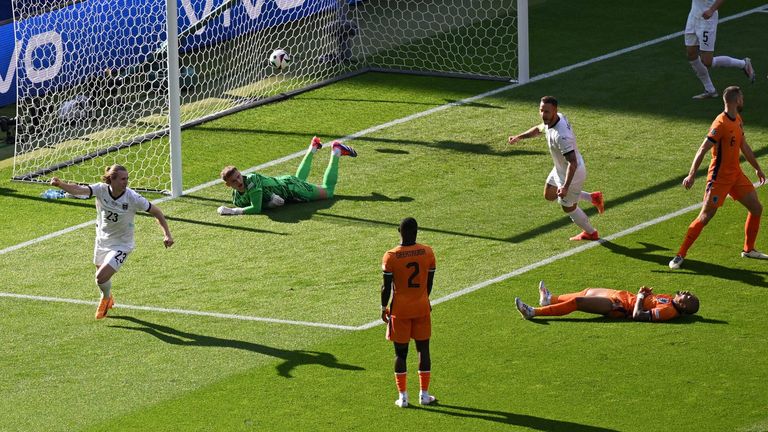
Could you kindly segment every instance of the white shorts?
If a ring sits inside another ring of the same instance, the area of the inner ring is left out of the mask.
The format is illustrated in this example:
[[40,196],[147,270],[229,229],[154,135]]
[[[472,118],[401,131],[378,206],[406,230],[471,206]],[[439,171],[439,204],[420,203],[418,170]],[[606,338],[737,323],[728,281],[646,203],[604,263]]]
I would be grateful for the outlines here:
[[[561,206],[570,207],[578,203],[583,186],[586,179],[586,168],[581,164],[576,170],[576,171],[569,187],[568,192],[565,197],[562,198],[558,197],[557,201]],[[564,183],[564,179],[561,179],[557,172],[556,168],[553,168],[548,177],[546,183],[559,188]]]
[[93,263],[99,267],[106,263],[116,271],[118,271],[125,261],[131,250],[131,248],[120,246],[103,247],[96,244],[94,248],[94,254]]
[[688,20],[684,32],[685,46],[698,46],[700,51],[714,51],[715,47],[718,19],[717,15],[712,16],[710,19],[706,20],[700,17],[696,17],[689,14]]

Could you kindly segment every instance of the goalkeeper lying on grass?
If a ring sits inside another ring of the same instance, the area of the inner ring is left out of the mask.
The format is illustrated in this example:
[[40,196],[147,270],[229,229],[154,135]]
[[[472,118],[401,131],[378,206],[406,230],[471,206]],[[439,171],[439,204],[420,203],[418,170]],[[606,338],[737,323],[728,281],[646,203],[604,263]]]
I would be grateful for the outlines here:
[[332,198],[338,177],[338,161],[341,156],[357,157],[357,153],[354,149],[337,141],[332,142],[332,156],[325,172],[322,185],[314,185],[306,181],[310,171],[313,158],[316,151],[323,147],[319,137],[313,137],[310,146],[299,167],[294,177],[289,175],[274,177],[254,173],[243,176],[235,166],[227,166],[222,170],[221,177],[227,186],[233,189],[232,195],[234,208],[222,206],[217,210],[220,215],[258,214],[265,208],[273,208],[281,206],[288,202],[305,202]]

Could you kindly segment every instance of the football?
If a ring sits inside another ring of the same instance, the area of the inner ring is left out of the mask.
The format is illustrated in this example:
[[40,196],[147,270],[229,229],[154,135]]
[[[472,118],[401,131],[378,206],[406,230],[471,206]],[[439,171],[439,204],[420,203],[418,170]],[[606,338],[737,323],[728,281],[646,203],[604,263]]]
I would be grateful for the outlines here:
[[270,54],[269,61],[272,66],[277,69],[283,69],[287,68],[291,61],[291,57],[285,50],[281,49],[276,49]]

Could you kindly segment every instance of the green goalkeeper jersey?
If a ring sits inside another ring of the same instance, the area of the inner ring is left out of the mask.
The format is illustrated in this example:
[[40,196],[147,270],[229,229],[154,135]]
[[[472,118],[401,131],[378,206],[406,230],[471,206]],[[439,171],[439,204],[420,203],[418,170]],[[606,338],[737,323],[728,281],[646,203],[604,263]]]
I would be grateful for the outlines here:
[[272,195],[275,194],[283,198],[286,202],[290,201],[299,202],[309,201],[315,198],[317,194],[317,188],[313,185],[290,175],[275,177],[261,175],[257,173],[247,175],[243,175],[243,179],[246,191],[242,193],[237,190],[233,190],[233,204],[237,207],[243,208],[245,214],[255,214],[260,213],[263,207],[272,200]]

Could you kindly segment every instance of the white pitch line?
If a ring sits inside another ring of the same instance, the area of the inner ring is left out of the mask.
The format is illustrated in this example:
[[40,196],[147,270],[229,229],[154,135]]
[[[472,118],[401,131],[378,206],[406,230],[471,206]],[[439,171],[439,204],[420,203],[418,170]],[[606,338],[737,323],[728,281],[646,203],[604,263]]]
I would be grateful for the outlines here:
[[[202,316],[226,319],[263,322],[334,329],[345,330],[356,330],[357,326],[350,326],[327,323],[323,323],[280,319],[250,316],[244,315],[189,310],[136,305],[120,304],[116,303],[114,307],[120,309],[138,310],[154,312],[169,313],[185,315]],[[75,304],[92,305],[97,306],[99,302],[74,299],[20,294],[12,293],[0,293],[1,297],[50,302],[55,302]]]
[[[662,222],[700,207],[699,203],[627,229],[604,238],[597,242],[591,242],[514,271],[460,290],[435,300],[431,304],[438,304],[456,298],[556,261],[650,226]],[[379,320],[370,322],[357,327],[332,324],[285,320],[237,315],[142,306],[121,305],[122,308],[224,318],[342,329],[347,330],[365,330],[384,323]],[[357,132],[340,139],[345,141],[361,137],[389,127],[408,122],[453,107],[462,105],[524,85],[517,83],[498,88],[481,94],[437,107]],[[529,82],[534,82],[562,74],[572,70],[643,48],[681,36],[684,32],[678,32],[626,48],[531,78]],[[87,222],[0,250],[0,255],[94,224],[95,220]],[[84,304],[96,304],[93,302],[80,300],[33,296],[9,293],[0,293],[0,297],[10,297]],[[300,151],[263,164],[249,168],[242,172],[247,173],[273,166],[302,156],[305,152]],[[731,21],[758,12],[768,12],[768,4],[724,18],[721,22]],[[218,179],[194,187],[183,192],[183,194],[189,194],[220,183],[223,181]],[[172,199],[172,197],[165,197],[152,202],[159,203]]]
[[[577,247],[520,268],[499,276],[476,284],[431,301],[431,305],[436,305],[462,296],[476,291],[491,285],[528,272],[541,267],[601,245],[602,244],[622,237],[681,215],[700,208],[702,204],[695,204],[676,211],[639,224],[614,234],[604,237],[597,241],[589,242]],[[355,328],[357,330],[365,330],[384,323],[380,320],[370,322]]]
[[[405,123],[455,107],[471,103],[477,100],[505,92],[525,84],[515,83],[498,88],[484,93],[446,104],[350,134],[339,139],[343,141],[353,140],[376,132],[381,130]],[[626,48],[619,50],[533,77],[528,81],[532,83],[566,73],[579,68],[612,58],[681,36],[684,32],[680,31]],[[95,224],[95,219],[90,221],[11,246],[0,250],[1,255],[44,241],[63,235],[83,227]],[[249,173],[267,168],[295,159],[304,155],[305,151],[303,150],[244,170],[243,173]],[[728,22],[758,12],[768,11],[768,4],[723,18],[719,22]],[[224,182],[220,178],[191,188],[182,192],[183,196]],[[171,200],[173,197],[164,197],[151,202],[157,204]]]

